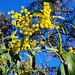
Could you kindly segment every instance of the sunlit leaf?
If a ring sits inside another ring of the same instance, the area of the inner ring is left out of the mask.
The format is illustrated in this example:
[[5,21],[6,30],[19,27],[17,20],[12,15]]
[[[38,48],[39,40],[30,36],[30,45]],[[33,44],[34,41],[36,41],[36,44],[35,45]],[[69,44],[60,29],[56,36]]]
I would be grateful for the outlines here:
[[64,19],[64,20],[66,19],[60,16],[52,16],[53,18],[57,18]]
[[62,23],[61,22],[61,27],[65,35],[66,35],[67,32],[66,29],[65,25]]
[[21,51],[24,41],[25,37],[24,35],[21,41],[20,49]]

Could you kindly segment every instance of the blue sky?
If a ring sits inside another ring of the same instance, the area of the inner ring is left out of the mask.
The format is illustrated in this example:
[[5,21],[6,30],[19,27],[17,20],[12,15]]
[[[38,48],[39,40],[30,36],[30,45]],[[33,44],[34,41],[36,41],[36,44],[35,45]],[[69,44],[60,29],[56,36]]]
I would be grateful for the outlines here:
[[13,10],[16,12],[19,12],[21,10],[21,6],[23,6],[27,7],[29,4],[30,3],[33,1],[37,1],[35,0],[0,0],[0,11],[6,14],[4,15],[7,15],[7,12]]

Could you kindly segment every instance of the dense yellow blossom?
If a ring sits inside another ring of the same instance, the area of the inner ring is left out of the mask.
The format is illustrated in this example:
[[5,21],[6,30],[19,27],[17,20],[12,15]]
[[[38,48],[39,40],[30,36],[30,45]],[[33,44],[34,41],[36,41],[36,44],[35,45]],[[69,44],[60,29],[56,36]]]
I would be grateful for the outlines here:
[[13,43],[11,47],[12,48],[12,52],[15,52],[20,50],[21,41],[17,39],[13,39],[12,42]]
[[[21,28],[20,33],[24,34],[25,36],[29,36],[25,38],[22,49],[26,51],[29,49],[29,51],[32,47],[33,51],[36,45],[37,41],[35,40],[30,41],[28,37],[32,35],[34,32],[39,30],[40,32],[40,28],[47,29],[55,29],[53,28],[59,29],[60,27],[55,25],[54,21],[53,23],[50,14],[52,10],[51,9],[48,2],[45,2],[43,3],[44,7],[41,11],[42,12],[34,13],[33,14],[26,9],[25,10],[24,6],[21,6],[22,10],[21,9],[20,13],[14,12],[13,10],[10,12],[8,12],[9,15],[12,14],[11,17],[12,18],[14,19],[13,24],[17,29],[17,27]],[[16,37],[13,35],[10,36],[13,38],[12,43],[13,43],[11,47],[12,47],[12,50],[13,52],[21,50],[20,49],[21,41],[14,38]],[[36,19],[36,24],[33,23],[33,19],[32,18],[34,17],[38,17],[40,18]],[[43,46],[44,43],[45,42],[41,40],[40,42]],[[41,47],[37,46],[37,50],[41,49],[39,48]]]
[[14,11],[12,9],[11,14],[14,14]]

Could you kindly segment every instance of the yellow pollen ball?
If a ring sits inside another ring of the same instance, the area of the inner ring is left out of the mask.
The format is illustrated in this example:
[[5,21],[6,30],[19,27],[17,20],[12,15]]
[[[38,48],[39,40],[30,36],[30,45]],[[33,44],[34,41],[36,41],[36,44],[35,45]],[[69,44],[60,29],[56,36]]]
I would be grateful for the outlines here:
[[11,14],[14,14],[14,11],[12,9]]
[[23,33],[22,29],[21,31],[20,29],[20,33]]
[[19,11],[22,13],[23,13],[23,10]]
[[8,15],[10,15],[10,12],[8,12]]
[[39,24],[36,24],[36,27],[39,27]]
[[27,9],[24,9],[24,12],[27,13]]
[[35,52],[32,52],[33,55],[35,55]]
[[24,9],[24,6],[21,6],[22,9]]

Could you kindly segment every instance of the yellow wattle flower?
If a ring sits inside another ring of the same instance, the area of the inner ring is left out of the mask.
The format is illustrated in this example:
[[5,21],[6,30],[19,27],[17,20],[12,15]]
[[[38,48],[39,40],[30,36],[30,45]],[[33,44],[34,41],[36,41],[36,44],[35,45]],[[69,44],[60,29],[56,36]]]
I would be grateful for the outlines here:
[[24,6],[21,6],[22,9],[24,9]]
[[13,10],[9,13],[14,14],[14,11]]
[[32,52],[33,55],[35,55],[35,52]]

